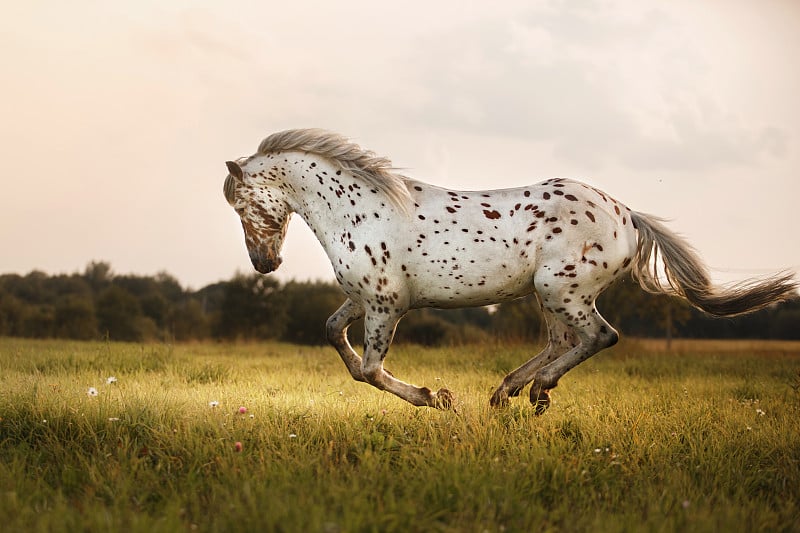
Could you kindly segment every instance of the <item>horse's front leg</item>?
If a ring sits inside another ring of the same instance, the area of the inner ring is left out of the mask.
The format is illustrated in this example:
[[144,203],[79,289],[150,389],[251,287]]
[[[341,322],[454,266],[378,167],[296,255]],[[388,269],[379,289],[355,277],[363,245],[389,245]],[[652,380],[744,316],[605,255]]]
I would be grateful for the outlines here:
[[327,338],[330,344],[336,349],[351,375],[357,381],[366,381],[363,376],[362,371],[362,359],[355,352],[349,342],[347,335],[347,329],[353,322],[364,316],[364,308],[348,298],[336,312],[327,320],[326,329]]
[[453,396],[449,390],[443,388],[434,393],[428,387],[418,387],[404,382],[396,378],[383,368],[383,363],[394,335],[397,323],[401,316],[395,316],[384,313],[367,314],[365,321],[365,341],[361,370],[366,381],[379,389],[387,391],[417,406],[429,406],[444,409],[452,408]]

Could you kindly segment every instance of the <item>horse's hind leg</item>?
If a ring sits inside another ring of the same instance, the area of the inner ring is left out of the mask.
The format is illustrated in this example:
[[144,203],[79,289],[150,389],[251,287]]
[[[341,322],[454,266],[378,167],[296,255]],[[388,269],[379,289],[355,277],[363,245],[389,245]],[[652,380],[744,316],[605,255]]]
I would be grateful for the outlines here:
[[545,318],[548,328],[548,344],[541,352],[513,371],[506,375],[499,387],[494,392],[490,400],[490,404],[495,407],[500,407],[507,404],[509,398],[517,396],[523,388],[532,381],[537,370],[555,359],[575,346],[578,342],[571,329],[557,319],[551,313],[544,311]]
[[357,381],[366,381],[362,373],[362,359],[355,352],[349,342],[347,336],[347,329],[353,322],[363,317],[365,313],[363,308],[348,298],[337,311],[327,320],[326,327],[327,339],[336,349],[351,375]]
[[610,325],[597,311],[593,304],[585,311],[581,311],[581,315],[572,314],[565,310],[565,317],[575,317],[580,316],[580,320],[566,319],[577,323],[572,325],[572,329],[580,342],[567,352],[535,371],[530,392],[530,401],[535,406],[536,414],[542,414],[550,405],[549,390],[555,387],[562,376],[567,372],[596,353],[615,344],[618,339],[618,334]]

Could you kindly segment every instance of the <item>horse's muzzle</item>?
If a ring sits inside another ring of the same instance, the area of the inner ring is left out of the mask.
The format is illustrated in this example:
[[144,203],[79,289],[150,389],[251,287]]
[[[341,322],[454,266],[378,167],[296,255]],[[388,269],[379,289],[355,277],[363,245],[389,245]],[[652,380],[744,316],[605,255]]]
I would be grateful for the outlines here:
[[255,270],[262,274],[267,274],[276,270],[282,262],[282,258],[280,256],[270,257],[264,256],[260,254],[251,254],[250,257]]

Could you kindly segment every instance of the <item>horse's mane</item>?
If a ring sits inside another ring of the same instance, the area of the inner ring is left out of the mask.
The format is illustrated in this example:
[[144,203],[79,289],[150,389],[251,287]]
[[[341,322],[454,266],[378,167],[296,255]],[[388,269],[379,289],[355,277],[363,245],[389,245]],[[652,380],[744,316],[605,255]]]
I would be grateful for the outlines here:
[[291,129],[269,135],[259,144],[258,153],[262,155],[275,152],[288,151],[300,151],[312,153],[332,160],[344,170],[355,175],[371,187],[386,195],[388,199],[403,211],[407,211],[411,198],[406,185],[406,178],[395,171],[389,158],[378,156],[373,152],[366,150],[343,136],[321,129]]

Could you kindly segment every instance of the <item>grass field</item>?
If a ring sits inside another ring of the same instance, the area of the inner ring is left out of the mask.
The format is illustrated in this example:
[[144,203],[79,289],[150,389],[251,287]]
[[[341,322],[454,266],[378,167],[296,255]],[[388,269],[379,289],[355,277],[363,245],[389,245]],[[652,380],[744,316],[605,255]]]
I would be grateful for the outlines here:
[[351,379],[333,349],[269,344],[143,345],[0,339],[0,528],[4,531],[468,531],[800,531],[800,343],[676,343],[668,354],[660,343],[623,343],[568,373],[553,394],[553,405],[543,417],[535,417],[525,392],[504,410],[491,410],[487,400],[504,373],[527,359],[533,347],[501,345],[434,349],[395,345],[386,364],[397,376],[422,386],[451,388],[457,395],[457,413],[417,408]]

